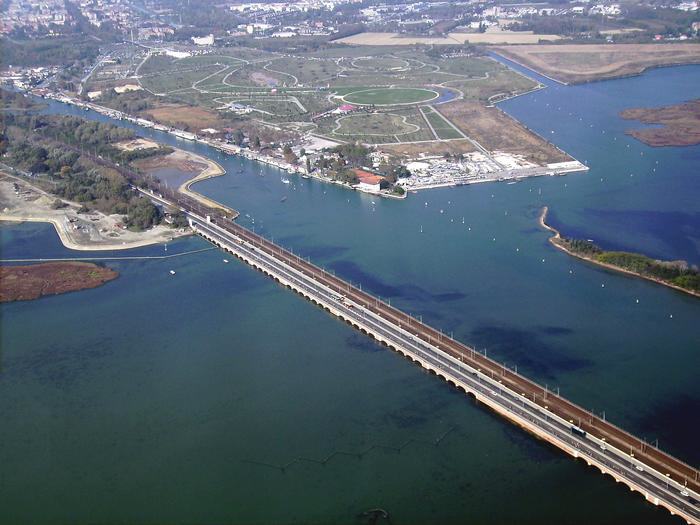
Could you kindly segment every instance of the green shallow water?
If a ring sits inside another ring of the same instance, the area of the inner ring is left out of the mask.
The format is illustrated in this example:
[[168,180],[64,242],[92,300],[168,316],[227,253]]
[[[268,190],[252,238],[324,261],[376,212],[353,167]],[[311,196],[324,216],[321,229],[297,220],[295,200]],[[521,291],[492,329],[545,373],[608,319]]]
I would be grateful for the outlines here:
[[[121,272],[120,279],[94,290],[2,306],[0,397],[0,523],[366,523],[361,512],[378,506],[389,511],[392,523],[674,523],[673,519],[638,496],[506,423],[400,357],[380,347],[258,273],[214,250],[174,259],[109,263]],[[580,263],[552,249],[536,222],[541,205],[550,205],[556,225],[615,246],[628,246],[698,262],[697,148],[653,150],[628,139],[616,115],[622,91],[627,105],[650,101],[661,78],[658,71],[637,78],[572,88],[553,88],[508,102],[505,108],[542,133],[554,124],[540,115],[548,103],[593,120],[618,141],[561,117],[555,131],[569,151],[592,164],[590,174],[431,191],[400,202],[386,201],[295,178],[285,186],[278,171],[214,153],[201,146],[179,141],[182,147],[211,155],[228,169],[228,175],[197,184],[197,190],[243,211],[240,221],[477,347],[595,410],[697,465],[698,358],[698,300],[652,284],[620,276]],[[67,255],[49,225],[2,226],[2,257]],[[665,70],[675,82],[658,103],[689,96],[700,67]],[[168,254],[207,247],[203,240],[190,238],[168,245]],[[649,173],[647,161],[660,160],[663,183]],[[163,254],[162,246],[132,250],[128,254]],[[594,98],[591,107],[583,107],[577,89]],[[638,181],[622,169],[634,164]]]

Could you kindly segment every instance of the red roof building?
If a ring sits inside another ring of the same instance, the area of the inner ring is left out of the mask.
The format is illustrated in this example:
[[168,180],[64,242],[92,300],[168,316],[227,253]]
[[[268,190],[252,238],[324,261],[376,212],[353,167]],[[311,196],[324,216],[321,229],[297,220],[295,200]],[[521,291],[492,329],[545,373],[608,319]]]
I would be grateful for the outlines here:
[[381,188],[381,182],[384,181],[384,177],[376,175],[373,173],[360,169],[354,169],[353,171],[357,176],[359,180],[358,188],[373,191],[379,191]]

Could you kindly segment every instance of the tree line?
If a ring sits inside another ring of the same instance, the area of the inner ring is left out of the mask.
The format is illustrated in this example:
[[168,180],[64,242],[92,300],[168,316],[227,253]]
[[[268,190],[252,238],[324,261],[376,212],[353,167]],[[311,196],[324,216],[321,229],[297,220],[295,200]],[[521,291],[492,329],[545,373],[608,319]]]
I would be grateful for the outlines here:
[[0,126],[0,153],[5,163],[33,177],[38,184],[59,197],[82,204],[80,212],[87,212],[94,209],[107,214],[122,214],[127,227],[139,231],[159,223],[161,219],[160,211],[148,199],[142,198],[132,190],[124,176],[114,169],[103,166],[96,160],[100,157],[108,158],[116,163],[127,163],[134,159],[171,152],[172,148],[155,148],[131,151],[124,151],[115,147],[114,142],[135,138],[133,132],[110,124],[90,121],[75,117],[16,114],[9,112]]

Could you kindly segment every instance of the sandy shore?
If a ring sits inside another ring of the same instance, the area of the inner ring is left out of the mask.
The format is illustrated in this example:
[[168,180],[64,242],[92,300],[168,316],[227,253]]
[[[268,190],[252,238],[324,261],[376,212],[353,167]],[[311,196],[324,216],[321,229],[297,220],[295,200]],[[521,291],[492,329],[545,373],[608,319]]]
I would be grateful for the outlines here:
[[240,213],[200,194],[191,190],[191,186],[196,183],[207,179],[224,175],[226,172],[222,166],[213,160],[188,152],[178,150],[173,154],[181,153],[196,162],[200,162],[205,164],[206,168],[193,178],[182,184],[178,189],[178,191],[196,200],[204,205],[222,210],[233,218],[236,218]]
[[175,149],[171,154],[141,161],[136,161],[134,164],[146,173],[162,168],[174,168],[187,172],[198,172],[195,176],[179,186],[178,191],[196,200],[205,206],[220,209],[233,218],[238,217],[238,212],[200,194],[190,189],[191,185],[206,179],[224,175],[226,171],[220,164],[208,158],[180,149]]
[[548,207],[544,206],[539,218],[539,224],[545,229],[555,234],[549,238],[549,242],[558,249],[572,256],[604,268],[636,277],[651,281],[696,297],[700,297],[700,293],[674,285],[674,284],[649,276],[644,275],[630,270],[599,261],[593,258],[576,253],[568,249],[561,243],[562,237],[559,231],[546,223],[548,211]]
[[[121,223],[124,218],[120,215],[108,215],[98,212],[91,212],[87,214],[78,214],[79,204],[63,200],[67,207],[59,209],[52,209],[52,204],[57,198],[21,179],[5,173],[0,173],[0,221],[15,222],[45,222],[53,224],[63,245],[69,249],[83,251],[121,250],[168,242],[191,233],[187,230],[175,230],[167,226],[160,225],[143,232],[133,232],[125,229]],[[14,184],[18,185],[19,191],[15,193]]]

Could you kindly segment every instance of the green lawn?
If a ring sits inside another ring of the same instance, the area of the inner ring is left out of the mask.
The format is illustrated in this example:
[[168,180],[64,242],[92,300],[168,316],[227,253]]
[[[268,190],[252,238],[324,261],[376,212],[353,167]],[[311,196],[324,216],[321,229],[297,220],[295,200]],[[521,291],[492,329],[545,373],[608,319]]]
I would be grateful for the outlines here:
[[418,88],[375,88],[352,92],[344,96],[344,100],[349,103],[364,105],[383,105],[406,104],[413,104],[428,101],[436,98],[439,96],[437,92],[431,90]]
[[462,135],[447,122],[442,115],[428,108],[424,108],[424,113],[427,120],[433,128],[439,139],[443,139],[444,140],[449,139],[462,138]]
[[352,65],[364,69],[369,69],[379,71],[389,71],[398,68],[410,68],[410,64],[407,60],[390,57],[369,57],[357,58],[352,61]]

